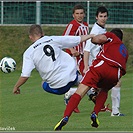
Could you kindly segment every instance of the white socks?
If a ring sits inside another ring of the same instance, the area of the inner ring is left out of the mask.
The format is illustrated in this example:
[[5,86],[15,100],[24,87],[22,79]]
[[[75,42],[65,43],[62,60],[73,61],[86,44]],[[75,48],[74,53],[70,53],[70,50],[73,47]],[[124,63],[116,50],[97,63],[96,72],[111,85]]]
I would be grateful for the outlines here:
[[111,91],[112,105],[112,114],[116,114],[121,112],[119,112],[120,104],[120,87],[113,87]]
[[68,99],[74,94],[77,89],[78,88],[70,88],[70,90],[69,91],[65,93],[65,98]]

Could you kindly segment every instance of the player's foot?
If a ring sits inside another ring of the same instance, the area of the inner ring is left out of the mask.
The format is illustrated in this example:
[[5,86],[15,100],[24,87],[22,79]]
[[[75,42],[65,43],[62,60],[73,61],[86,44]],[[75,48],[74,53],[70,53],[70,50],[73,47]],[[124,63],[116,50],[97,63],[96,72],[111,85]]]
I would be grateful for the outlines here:
[[92,127],[96,127],[96,129],[99,125],[99,121],[96,114],[95,113],[94,111],[91,115],[91,121],[92,119],[91,124]]
[[77,106],[74,110],[75,113],[80,113],[80,111]]
[[93,101],[94,105],[96,102],[96,98],[98,93],[96,92],[91,93],[93,94],[89,94],[89,99],[87,99]]
[[126,116],[124,114],[120,113],[115,113],[117,114],[111,113],[111,116]]
[[62,126],[65,126],[67,123],[69,118],[67,116],[65,117],[59,122],[58,122],[54,128],[55,131],[60,130],[64,127]]
[[109,108],[109,104],[107,104],[107,105],[99,111],[104,112],[111,112],[113,111]]

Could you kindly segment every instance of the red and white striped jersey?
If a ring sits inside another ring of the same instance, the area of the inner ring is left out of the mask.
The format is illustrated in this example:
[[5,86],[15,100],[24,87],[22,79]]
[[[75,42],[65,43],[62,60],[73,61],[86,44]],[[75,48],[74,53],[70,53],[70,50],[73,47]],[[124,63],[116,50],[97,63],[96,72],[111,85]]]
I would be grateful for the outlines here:
[[[86,22],[80,23],[75,20],[72,20],[67,26],[63,34],[64,35],[72,35],[76,36],[83,35],[87,35],[89,32],[88,24]],[[81,43],[77,46],[73,48],[77,49],[76,50],[82,54],[83,54],[83,51],[86,44],[86,41]]]

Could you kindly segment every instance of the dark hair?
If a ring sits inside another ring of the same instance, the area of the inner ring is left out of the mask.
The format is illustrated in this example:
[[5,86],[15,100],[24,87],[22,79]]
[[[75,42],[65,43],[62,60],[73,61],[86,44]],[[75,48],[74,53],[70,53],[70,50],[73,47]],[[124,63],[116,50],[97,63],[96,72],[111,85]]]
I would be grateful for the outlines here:
[[29,31],[29,35],[37,35],[42,36],[43,34],[43,32],[41,26],[36,24],[32,24],[34,25],[31,25]]
[[106,7],[102,6],[101,6],[99,7],[98,7],[96,12],[96,16],[98,16],[99,13],[103,13],[107,12],[107,17],[108,15],[108,11]]
[[121,41],[123,38],[123,34],[122,30],[118,28],[115,28],[110,31],[110,32],[114,33]]
[[75,5],[72,11],[73,11],[74,14],[75,10],[79,9],[83,9],[84,13],[85,12],[85,8],[80,4],[76,4],[78,5]]

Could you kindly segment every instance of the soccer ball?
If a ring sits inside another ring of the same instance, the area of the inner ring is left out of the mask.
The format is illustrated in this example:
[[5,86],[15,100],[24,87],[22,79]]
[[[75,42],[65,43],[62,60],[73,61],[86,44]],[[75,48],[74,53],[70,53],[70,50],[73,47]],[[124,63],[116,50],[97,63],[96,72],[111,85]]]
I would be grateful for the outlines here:
[[13,72],[16,68],[16,63],[14,59],[10,57],[4,57],[0,62],[0,68],[3,73],[9,73]]

